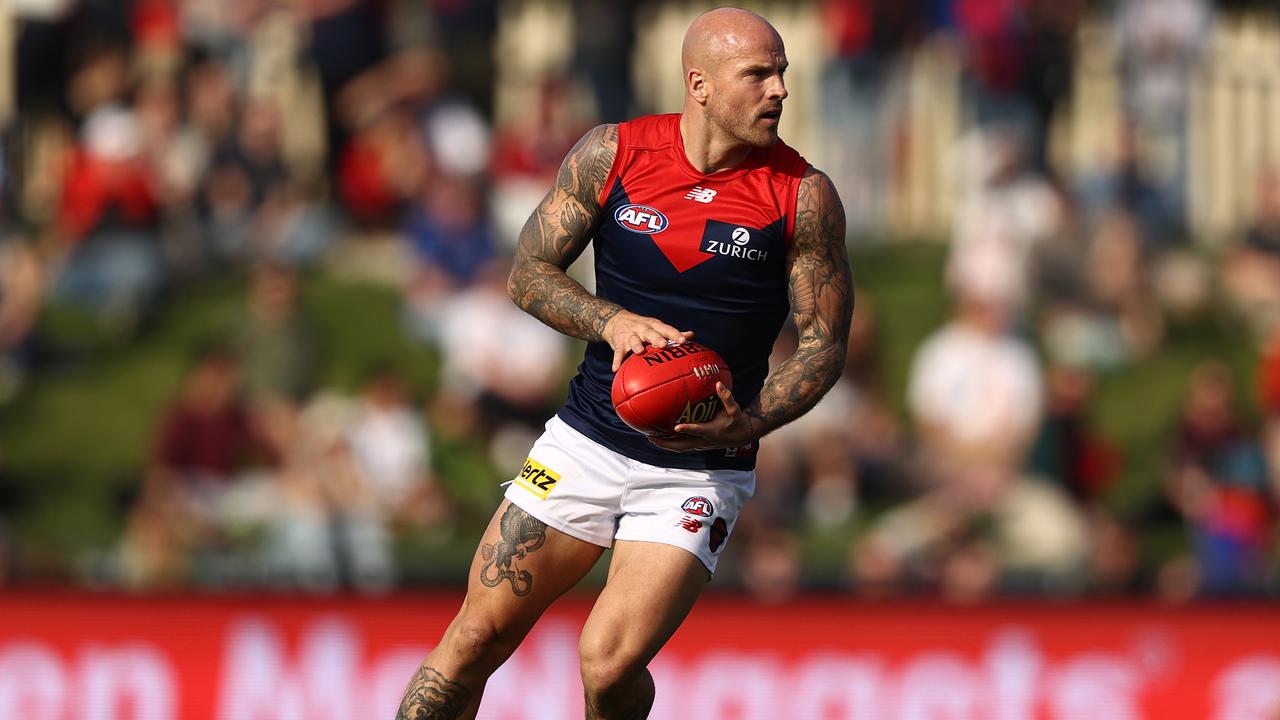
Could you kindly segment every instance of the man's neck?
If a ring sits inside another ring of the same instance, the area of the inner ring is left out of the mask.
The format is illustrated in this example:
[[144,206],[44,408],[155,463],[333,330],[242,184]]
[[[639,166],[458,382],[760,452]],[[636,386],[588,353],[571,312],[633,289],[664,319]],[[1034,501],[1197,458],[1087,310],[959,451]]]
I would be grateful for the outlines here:
[[692,166],[700,172],[707,175],[734,168],[745,161],[753,149],[751,145],[732,140],[714,129],[701,118],[689,112],[681,114],[679,129],[683,140],[685,156]]

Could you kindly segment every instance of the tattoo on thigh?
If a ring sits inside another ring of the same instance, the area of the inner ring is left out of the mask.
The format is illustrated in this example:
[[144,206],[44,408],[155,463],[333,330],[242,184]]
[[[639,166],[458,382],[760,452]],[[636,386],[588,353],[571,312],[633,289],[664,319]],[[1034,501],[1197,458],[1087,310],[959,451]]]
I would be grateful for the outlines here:
[[395,720],[457,720],[466,710],[470,701],[470,692],[461,684],[448,680],[433,668],[423,665],[418,670],[407,688]]
[[481,552],[484,562],[479,575],[480,581],[489,587],[495,587],[505,581],[509,581],[516,596],[527,596],[531,591],[533,577],[531,573],[515,565],[515,561],[539,549],[545,542],[547,525],[525,512],[514,504],[510,504],[500,520],[501,540],[495,543],[482,545]]

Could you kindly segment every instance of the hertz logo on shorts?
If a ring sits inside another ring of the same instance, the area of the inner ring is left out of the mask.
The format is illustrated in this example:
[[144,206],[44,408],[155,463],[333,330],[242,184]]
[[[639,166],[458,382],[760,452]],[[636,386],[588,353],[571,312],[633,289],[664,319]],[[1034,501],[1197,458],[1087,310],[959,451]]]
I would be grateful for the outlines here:
[[546,499],[560,479],[560,475],[554,472],[531,458],[528,458],[521,471],[514,480],[515,483],[529,491],[540,499]]

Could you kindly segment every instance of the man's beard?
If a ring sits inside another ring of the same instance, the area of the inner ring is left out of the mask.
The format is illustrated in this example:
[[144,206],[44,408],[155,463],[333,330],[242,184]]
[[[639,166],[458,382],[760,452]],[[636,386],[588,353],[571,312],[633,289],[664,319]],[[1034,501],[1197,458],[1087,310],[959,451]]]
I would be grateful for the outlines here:
[[777,125],[771,127],[761,123],[758,112],[753,112],[747,115],[730,111],[716,119],[717,123],[725,132],[738,141],[753,147],[764,148],[771,146],[778,140]]

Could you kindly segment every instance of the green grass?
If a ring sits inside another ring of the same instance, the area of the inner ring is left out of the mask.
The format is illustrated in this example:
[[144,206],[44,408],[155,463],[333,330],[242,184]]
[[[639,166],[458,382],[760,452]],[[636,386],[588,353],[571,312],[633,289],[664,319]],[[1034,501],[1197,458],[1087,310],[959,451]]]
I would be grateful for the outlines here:
[[851,259],[858,300],[862,307],[855,306],[855,312],[872,312],[875,321],[878,362],[883,386],[894,409],[901,414],[911,360],[920,341],[945,321],[949,310],[948,296],[940,280],[947,247],[936,243],[903,243],[853,251]]
[[[131,342],[122,342],[72,312],[59,309],[46,313],[39,331],[61,360],[38,369],[19,399],[0,409],[0,480],[18,500],[15,522],[25,545],[69,553],[110,542],[120,533],[122,500],[136,489],[150,451],[155,424],[198,350],[209,342],[226,337],[244,308],[245,279],[236,278],[189,287],[171,297]],[[391,289],[371,284],[343,283],[322,277],[306,278],[302,293],[304,313],[320,338],[319,380],[326,386],[352,392],[372,364],[390,364],[402,372],[419,396],[434,389],[437,357],[399,332],[397,298]]]

